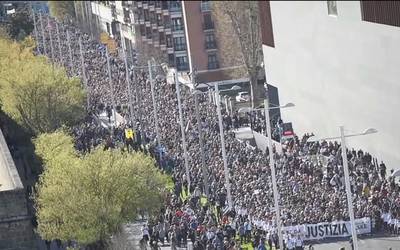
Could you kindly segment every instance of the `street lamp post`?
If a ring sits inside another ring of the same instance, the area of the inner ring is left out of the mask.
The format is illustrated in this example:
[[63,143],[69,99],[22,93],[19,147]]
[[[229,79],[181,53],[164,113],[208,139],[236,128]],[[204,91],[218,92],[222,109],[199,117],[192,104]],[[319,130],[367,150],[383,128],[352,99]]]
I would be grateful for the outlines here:
[[58,22],[56,22],[56,28],[58,43],[59,59],[59,63],[62,67],[63,65],[63,59],[61,47],[61,42],[59,30]]
[[40,11],[39,16],[40,20],[39,18],[42,33],[42,37],[43,51],[44,53],[42,54],[47,56],[46,45],[45,36],[43,22],[42,18],[42,14]]
[[366,135],[379,132],[376,129],[370,128],[361,133],[346,135],[344,133],[344,126],[340,126],[340,137],[335,137],[316,139],[311,137],[306,141],[311,142],[325,140],[335,140],[339,139],[341,140],[343,167],[344,174],[345,180],[345,186],[347,199],[349,218],[350,216],[351,230],[354,250],[358,250],[358,243],[357,236],[353,206],[350,179],[349,175],[348,164],[346,144],[345,138],[350,137]]
[[179,85],[177,70],[174,75],[176,87],[177,97],[178,102],[179,118],[181,130],[182,139],[182,143],[184,154],[184,162],[185,166],[186,174],[188,185],[188,190],[190,190],[191,181],[190,178],[189,163],[187,149],[185,133],[185,128],[183,118],[183,113],[181,104],[180,89],[180,83]]
[[152,67],[150,59],[148,62],[149,77],[151,92],[153,105],[154,115],[155,124],[156,132],[156,136],[157,144],[159,149],[160,163],[161,163],[162,156],[160,138],[159,127],[158,123],[157,108],[155,97],[154,88],[153,78],[152,73]]
[[[279,199],[279,194],[277,186],[276,176],[275,161],[273,153],[272,144],[272,137],[271,126],[270,121],[269,110],[293,107],[296,106],[292,103],[288,103],[283,106],[269,107],[269,103],[267,99],[264,100],[264,108],[263,108],[265,115],[265,120],[267,133],[268,147],[269,159],[269,163],[271,170],[271,175],[273,190],[274,205],[276,214],[276,220],[278,235],[279,245],[282,250],[283,245],[283,241],[282,228],[280,216]],[[263,109],[246,108],[242,108],[237,111],[242,112],[261,110]]]
[[51,53],[51,58],[53,62],[54,65],[55,60],[54,55],[54,51],[53,44],[52,33],[50,23],[50,19],[48,15],[47,18],[47,26],[49,34],[50,41]]
[[123,43],[123,49],[122,47],[124,61],[126,73],[126,79],[127,89],[129,101],[129,109],[130,111],[129,114],[132,127],[134,122],[133,113],[133,102],[131,88],[129,76],[129,71],[126,52],[127,47],[124,39],[120,39],[123,40],[124,40]]
[[34,23],[34,32],[35,40],[37,48],[37,52],[40,54],[41,53],[39,47],[38,32],[37,30],[36,15],[34,12],[33,7],[32,9],[32,5],[31,3],[31,8],[32,16]]
[[[70,66],[71,74],[72,76],[74,72],[73,63],[73,57],[71,48],[70,37],[68,29],[67,28],[66,33],[68,46],[70,61]],[[106,47],[107,55],[107,59],[108,57],[108,52]]]
[[228,169],[226,152],[224,134],[222,117],[221,113],[220,98],[218,84],[219,83],[215,84],[216,100],[217,109],[219,124],[219,130],[220,134],[221,142],[222,153],[224,170],[225,180],[225,187],[227,191],[227,196],[229,209],[233,209],[233,202],[231,194],[230,177],[229,169]]
[[[208,180],[208,172],[206,168],[206,162],[204,145],[204,141],[200,115],[199,104],[197,93],[197,90],[194,90],[193,95],[194,95],[195,105],[195,111],[196,115],[197,125],[199,135],[200,155],[201,153],[202,169],[203,181],[204,191],[206,195],[207,199],[210,199],[209,193]],[[191,77],[192,85],[194,86],[196,85],[195,80],[196,71],[193,71]],[[210,94],[210,92],[207,93]]]
[[116,124],[116,108],[114,96],[114,90],[112,82],[112,78],[110,62],[108,48],[106,45],[106,50],[107,64],[108,68],[109,82],[109,86],[111,94],[111,98],[113,111],[112,113],[113,115],[113,119],[114,121],[111,127],[112,127],[112,136],[114,133],[114,128]]
[[85,65],[83,52],[83,48],[81,38],[80,36],[79,39],[80,55],[81,59],[82,75],[83,82],[86,90],[87,98],[87,110],[89,110],[90,106],[89,91],[85,69]]
[[353,209],[352,196],[349,176],[348,165],[347,152],[345,139],[344,130],[344,126],[340,126],[342,155],[343,165],[343,166],[345,181],[346,194],[347,196],[348,209],[351,225],[351,229],[353,241],[354,250],[358,250],[357,234],[356,231],[354,213]]
[[272,147],[272,143],[271,130],[269,112],[269,103],[267,99],[264,100],[264,105],[265,119],[267,131],[268,142],[269,162],[271,170],[271,174],[273,189],[273,194],[275,210],[277,225],[279,244],[280,249],[283,249],[283,240],[281,222],[280,216],[279,201],[279,195],[277,186],[276,175],[274,157]]

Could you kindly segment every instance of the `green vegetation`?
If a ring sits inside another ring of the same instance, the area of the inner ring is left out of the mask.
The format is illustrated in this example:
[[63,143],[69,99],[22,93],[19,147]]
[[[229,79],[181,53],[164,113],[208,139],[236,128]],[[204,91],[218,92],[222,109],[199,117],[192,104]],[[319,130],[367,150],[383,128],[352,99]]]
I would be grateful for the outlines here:
[[35,141],[37,155],[41,157],[44,164],[44,171],[37,184],[37,193],[35,197],[37,212],[39,234],[45,239],[59,239],[63,241],[74,240],[83,245],[94,244],[101,248],[111,235],[117,232],[121,225],[136,218],[141,211],[145,211],[151,215],[156,213],[162,204],[163,193],[167,182],[167,177],[161,174],[155,166],[154,160],[141,153],[126,154],[118,150],[104,151],[100,148],[95,149],[92,153],[81,156],[73,149],[73,138],[60,130],[50,134],[42,134]]
[[49,8],[50,12],[51,15],[59,20],[67,20],[73,18],[75,18],[75,12],[74,1],[48,1]]
[[0,98],[2,105],[2,110],[33,134],[51,132],[64,125],[70,126],[80,120],[84,114],[85,95],[78,78],[69,78],[63,69],[49,64],[46,57],[36,56],[32,53],[35,43],[31,37],[27,37],[19,43],[2,38],[0,38]]

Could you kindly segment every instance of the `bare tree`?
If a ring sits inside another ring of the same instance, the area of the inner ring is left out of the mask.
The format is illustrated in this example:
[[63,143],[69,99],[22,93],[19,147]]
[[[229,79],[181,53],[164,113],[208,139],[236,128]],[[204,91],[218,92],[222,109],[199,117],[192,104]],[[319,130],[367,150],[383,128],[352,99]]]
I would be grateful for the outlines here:
[[261,64],[263,60],[260,25],[258,1],[213,1],[212,10],[216,20],[226,18],[227,20],[226,25],[231,27],[220,27],[219,32],[229,33],[232,43],[238,43],[239,50],[230,50],[230,52],[239,51],[241,55],[232,54],[232,57],[241,57],[246,66],[248,75],[250,79],[250,87],[252,108],[254,108],[254,90],[257,85],[258,75],[262,69]]
[[138,39],[136,43],[136,51],[138,51],[137,62],[138,65],[147,65],[147,62],[153,58],[154,58],[156,64],[166,63],[167,62],[167,58],[166,53],[163,53],[160,49],[146,43]]

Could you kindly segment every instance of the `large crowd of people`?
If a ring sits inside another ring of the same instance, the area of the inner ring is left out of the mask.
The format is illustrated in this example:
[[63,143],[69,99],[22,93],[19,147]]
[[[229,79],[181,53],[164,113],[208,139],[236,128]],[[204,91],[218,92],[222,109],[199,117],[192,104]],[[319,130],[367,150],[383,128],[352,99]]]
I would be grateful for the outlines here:
[[[156,128],[149,76],[148,72],[134,69],[131,65],[128,70],[132,93],[128,93],[127,88],[125,63],[117,54],[110,55],[112,86],[109,81],[105,46],[94,40],[69,23],[58,23],[60,39],[61,53],[58,53],[58,43],[55,20],[51,18],[49,28],[46,20],[44,33],[37,24],[38,53],[44,52],[43,41],[47,46],[46,54],[51,58],[49,32],[52,32],[54,55],[53,61],[64,66],[70,76],[83,76],[78,38],[82,40],[84,61],[87,80],[85,84],[89,96],[91,117],[111,106],[113,97],[117,106],[127,106],[129,95],[133,97],[133,118],[126,116],[130,126],[134,126],[140,133],[140,144],[150,147],[161,168],[170,170],[175,184],[175,192],[168,197],[158,219],[143,228],[144,240],[151,242],[168,240],[174,249],[191,241],[195,249],[234,249],[242,243],[252,242],[259,250],[278,245],[275,215],[273,208],[273,195],[268,153],[248,147],[235,138],[234,130],[237,126],[238,114],[227,114],[222,110],[224,117],[224,131],[232,197],[234,208],[227,211],[227,197],[216,107],[207,95],[197,94],[199,99],[200,124],[205,150],[206,166],[202,164],[194,97],[192,90],[184,86],[180,89],[186,130],[190,186],[185,168],[178,109],[176,88],[160,78],[153,79],[160,141],[164,149],[156,147]],[[284,142],[282,154],[274,153],[282,223],[287,226],[349,220],[347,206],[340,144],[336,142],[307,142],[309,134]],[[392,177],[386,176],[387,171],[384,163],[380,163],[365,151],[351,149],[347,151],[355,214],[356,218],[371,217],[376,231],[385,230],[398,234],[400,226],[400,186]],[[94,118],[89,118],[73,129],[78,149],[85,152],[102,143],[113,144],[112,139],[123,144],[124,138],[123,127],[116,128],[113,135],[106,129],[101,127]],[[303,236],[298,233],[286,233],[284,237],[286,249],[303,249]],[[252,120],[252,128],[261,131],[265,130],[262,117]],[[208,186],[203,185],[203,167],[205,169]],[[69,58],[67,29],[73,58]],[[209,193],[206,204],[200,198]],[[182,199],[182,191],[190,196]],[[274,134],[279,137],[279,125]]]

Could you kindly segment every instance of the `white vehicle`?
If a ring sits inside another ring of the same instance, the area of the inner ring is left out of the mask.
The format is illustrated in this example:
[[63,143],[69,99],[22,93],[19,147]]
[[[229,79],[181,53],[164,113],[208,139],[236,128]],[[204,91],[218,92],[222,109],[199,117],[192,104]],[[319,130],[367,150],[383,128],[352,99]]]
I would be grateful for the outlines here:
[[235,98],[237,102],[246,102],[250,100],[250,97],[248,92],[239,92],[236,97],[237,98]]

